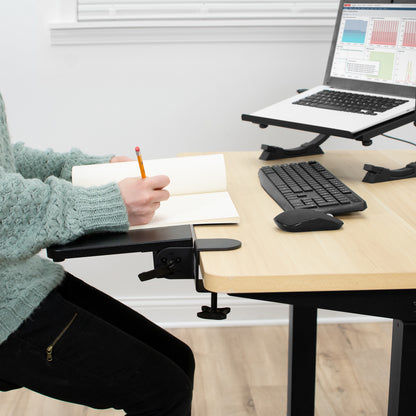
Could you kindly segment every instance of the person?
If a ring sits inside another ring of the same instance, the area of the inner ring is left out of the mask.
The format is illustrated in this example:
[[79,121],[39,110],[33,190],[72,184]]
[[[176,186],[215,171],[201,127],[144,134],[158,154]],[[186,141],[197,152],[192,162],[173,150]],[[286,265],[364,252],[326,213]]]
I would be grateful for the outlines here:
[[76,149],[63,153],[33,149],[19,143],[11,144],[3,99],[0,94],[0,390],[4,391],[24,387],[54,398],[100,409],[109,408],[121,409],[129,416],[190,416],[195,362],[193,354],[187,345],[131,309],[68,273],[59,265],[37,254],[40,250],[54,244],[63,244],[89,233],[126,231],[130,225],[137,225],[149,222],[162,201],[170,197],[166,187],[170,180],[164,175],[143,179],[129,178],[120,182],[92,188],[82,188],[71,185],[71,169],[73,165],[123,161],[128,158],[121,156],[89,156]]

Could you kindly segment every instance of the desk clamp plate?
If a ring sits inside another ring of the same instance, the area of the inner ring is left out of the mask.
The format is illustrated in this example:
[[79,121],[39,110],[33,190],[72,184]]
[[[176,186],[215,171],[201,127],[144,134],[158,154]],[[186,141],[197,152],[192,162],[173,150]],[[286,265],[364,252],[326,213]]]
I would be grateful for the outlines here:
[[[197,292],[208,292],[203,286],[202,280],[199,277],[199,263],[200,253],[206,251],[224,251],[233,250],[241,247],[241,242],[233,239],[195,239],[193,247],[167,247],[153,253],[154,269],[150,271],[142,272],[138,276],[141,281],[147,281],[156,278],[181,279],[194,279]],[[211,306],[202,306],[201,312],[197,313],[197,316],[204,319],[214,319],[219,320],[226,319],[227,315],[230,311],[230,307],[218,308],[218,297],[217,293],[211,292]]]

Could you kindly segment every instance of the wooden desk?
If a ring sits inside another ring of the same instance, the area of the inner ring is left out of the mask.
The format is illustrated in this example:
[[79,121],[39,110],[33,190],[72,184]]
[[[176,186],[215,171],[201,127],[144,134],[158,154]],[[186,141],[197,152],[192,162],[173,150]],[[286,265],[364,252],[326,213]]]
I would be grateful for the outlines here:
[[341,230],[301,233],[289,233],[279,230],[272,220],[282,209],[262,190],[257,177],[258,168],[266,164],[287,163],[283,161],[262,161],[258,159],[260,152],[247,152],[225,153],[229,191],[241,216],[240,225],[212,226],[196,226],[195,230],[197,238],[233,238],[242,241],[242,248],[232,252],[201,253],[201,267],[204,285],[210,291],[280,303],[289,303],[290,307],[288,405],[288,416],[312,416],[314,412],[316,341],[316,325],[317,309],[321,308],[390,318],[394,319],[388,416],[407,416],[415,413],[416,366],[416,178],[376,184],[361,183],[364,176],[363,164],[367,163],[397,169],[416,159],[416,151],[379,151],[363,150],[333,152],[307,157],[290,159],[286,162],[311,159],[319,161],[367,201],[368,210],[339,217],[345,222]]
[[338,217],[345,222],[341,230],[309,233],[287,233],[277,228],[272,219],[283,210],[261,189],[257,175],[258,169],[266,164],[286,163],[281,161],[260,161],[258,152],[241,152],[225,153],[229,191],[241,217],[241,224],[232,226],[195,226],[197,238],[223,237],[239,239],[243,244],[242,248],[233,252],[203,253],[201,263],[204,279],[204,286],[209,290],[221,293],[244,292],[346,290],[364,290],[416,288],[416,180],[412,179],[374,184],[362,183],[364,175],[363,164],[367,163],[394,168],[399,168],[416,159],[416,152],[402,151],[380,151],[363,150],[355,151],[329,152],[323,155],[290,159],[286,161],[318,160],[368,202],[368,208],[364,211]]

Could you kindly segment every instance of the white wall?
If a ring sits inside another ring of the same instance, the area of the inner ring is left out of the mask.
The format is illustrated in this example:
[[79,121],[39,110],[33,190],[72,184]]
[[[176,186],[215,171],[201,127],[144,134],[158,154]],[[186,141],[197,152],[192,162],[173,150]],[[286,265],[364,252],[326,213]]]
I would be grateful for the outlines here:
[[[297,88],[313,86],[321,81],[329,48],[329,41],[312,43],[268,42],[204,43],[54,46],[50,42],[49,23],[58,17],[57,0],[3,0],[0,5],[0,88],[6,103],[12,139],[25,141],[27,145],[43,149],[51,147],[62,152],[75,146],[94,154],[116,153],[134,155],[133,148],[139,144],[146,158],[170,157],[185,151],[255,150],[263,143],[294,147],[315,135],[274,127],[264,130],[241,120],[241,114],[259,109],[295,92]],[[94,259],[81,259],[64,262],[67,269],[106,291],[140,309],[140,304],[161,322],[167,318],[159,315],[162,304],[169,308],[198,301],[191,282],[159,281],[140,283],[137,278],[138,271],[152,267],[149,255],[137,254]],[[362,147],[359,143],[346,139],[332,138],[323,149]],[[415,141],[416,129],[409,125],[393,133]],[[377,138],[373,147],[401,147],[397,143]],[[186,321],[193,318],[197,309],[196,305],[189,308],[177,321]],[[243,308],[234,322],[247,320]],[[265,318],[260,312],[259,319]]]

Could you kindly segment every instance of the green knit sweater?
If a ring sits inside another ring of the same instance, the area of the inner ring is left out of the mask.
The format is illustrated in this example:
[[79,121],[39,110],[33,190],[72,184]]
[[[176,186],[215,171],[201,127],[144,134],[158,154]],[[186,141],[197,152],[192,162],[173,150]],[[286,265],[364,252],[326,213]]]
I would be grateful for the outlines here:
[[70,183],[72,166],[76,165],[108,162],[110,156],[104,157],[87,156],[76,149],[61,155],[50,150],[42,151],[29,148],[20,143],[11,145],[3,100],[0,94],[0,343],[4,342],[20,325],[40,303],[63,279],[64,271],[61,266],[37,255],[40,250],[56,243],[66,243],[84,234],[99,231],[124,231],[128,229],[127,213],[117,184],[113,183],[108,185],[86,189],[74,186]]

